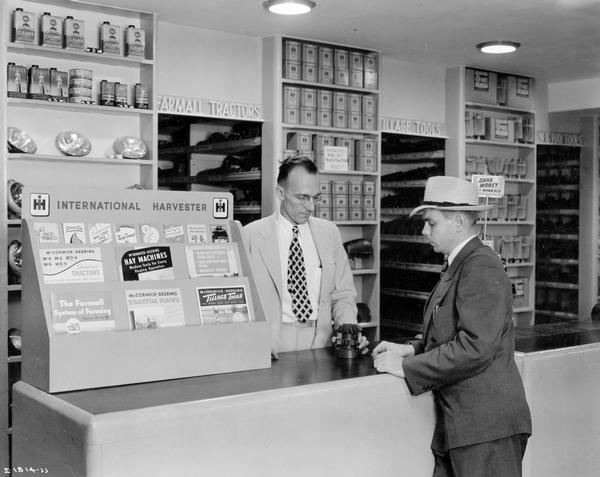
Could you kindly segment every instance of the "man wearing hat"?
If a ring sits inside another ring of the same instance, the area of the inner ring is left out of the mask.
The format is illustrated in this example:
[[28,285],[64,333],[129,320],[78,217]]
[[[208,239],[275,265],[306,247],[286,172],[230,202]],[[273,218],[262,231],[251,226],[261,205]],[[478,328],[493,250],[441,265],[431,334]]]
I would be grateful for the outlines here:
[[414,209],[410,215],[421,213],[424,223],[422,233],[435,250],[446,257],[441,277],[425,304],[422,338],[405,344],[382,342],[373,350],[374,364],[377,370],[404,378],[413,396],[432,390],[436,409],[436,426],[431,446],[435,458],[434,477],[448,476],[465,477],[521,477],[522,461],[528,437],[531,433],[531,418],[521,379],[514,360],[514,334],[512,320],[512,294],[510,281],[498,256],[478,238],[477,213],[492,207],[480,204],[476,186],[462,179],[446,176],[428,178],[422,205]]

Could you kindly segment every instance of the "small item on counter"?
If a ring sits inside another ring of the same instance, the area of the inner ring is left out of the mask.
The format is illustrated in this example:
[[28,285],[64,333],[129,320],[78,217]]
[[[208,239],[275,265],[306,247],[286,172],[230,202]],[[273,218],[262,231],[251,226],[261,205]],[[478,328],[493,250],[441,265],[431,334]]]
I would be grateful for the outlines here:
[[7,182],[7,197],[8,217],[20,219],[22,210],[22,193],[23,185],[20,183],[10,178]]
[[29,71],[29,98],[46,100],[49,98],[51,89],[50,86],[50,72],[48,68],[41,68],[37,65],[32,65]]
[[60,152],[67,156],[82,157],[88,155],[91,151],[91,142],[86,137],[79,133],[74,131],[63,131],[56,136],[55,143]]
[[37,150],[37,145],[28,133],[15,127],[9,126],[7,129],[8,152],[13,153],[19,153],[34,154]]
[[103,79],[100,83],[99,104],[106,106],[115,106],[115,83]]
[[122,83],[118,82],[114,82],[114,105],[118,107],[126,107],[127,103],[128,95],[127,84]]
[[17,65],[10,61],[7,66],[7,93],[8,97],[26,98],[28,91],[28,72],[26,66]]
[[13,14],[13,26],[12,30],[13,34],[13,42],[27,44],[35,45],[35,33],[36,17],[35,13],[28,12],[24,12],[22,8],[16,8]]
[[137,28],[133,25],[129,25],[126,31],[125,56],[131,56],[145,58],[145,30]]
[[104,21],[100,28],[100,45],[103,52],[107,54],[120,55],[122,54],[121,48],[122,40],[121,26],[111,25],[109,21]]
[[84,50],[84,33],[85,21],[75,19],[71,16],[67,16],[64,21],[64,49]]
[[131,136],[124,136],[116,139],[113,143],[113,150],[124,158],[127,159],[141,159],[145,157],[148,151],[147,146],[142,139]]
[[40,19],[40,45],[45,46],[59,48],[63,48],[63,21],[62,17],[54,16],[49,12],[44,12]]
[[149,99],[148,90],[146,86],[140,83],[136,83],[134,87],[134,107],[138,109],[149,109]]
[[68,73],[65,71],[59,71],[55,68],[50,68],[50,84],[51,94],[54,99],[58,101],[63,102],[68,101],[68,82]]

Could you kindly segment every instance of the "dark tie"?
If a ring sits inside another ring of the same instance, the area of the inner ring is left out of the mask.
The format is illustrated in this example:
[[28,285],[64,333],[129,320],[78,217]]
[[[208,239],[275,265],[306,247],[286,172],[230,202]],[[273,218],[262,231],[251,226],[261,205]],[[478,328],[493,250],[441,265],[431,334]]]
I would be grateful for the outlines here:
[[292,310],[299,322],[303,323],[307,322],[312,312],[310,301],[308,294],[305,265],[302,251],[299,241],[299,231],[298,226],[293,226],[293,236],[289,247],[287,276],[288,290],[292,299]]

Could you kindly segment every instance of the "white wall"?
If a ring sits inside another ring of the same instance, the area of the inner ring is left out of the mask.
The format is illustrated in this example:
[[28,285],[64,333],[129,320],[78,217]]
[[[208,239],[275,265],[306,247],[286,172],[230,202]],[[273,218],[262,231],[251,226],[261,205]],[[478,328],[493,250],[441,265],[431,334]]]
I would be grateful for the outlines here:
[[183,26],[159,21],[158,44],[158,78],[157,94],[164,95],[216,99],[258,104],[262,103],[261,94],[261,39],[247,36]]
[[557,83],[552,83],[548,85],[549,102],[549,112],[581,110],[600,108],[600,78],[582,80]]
[[380,85],[380,107],[382,116],[445,123],[445,69],[410,62],[406,62],[389,59],[384,57]]

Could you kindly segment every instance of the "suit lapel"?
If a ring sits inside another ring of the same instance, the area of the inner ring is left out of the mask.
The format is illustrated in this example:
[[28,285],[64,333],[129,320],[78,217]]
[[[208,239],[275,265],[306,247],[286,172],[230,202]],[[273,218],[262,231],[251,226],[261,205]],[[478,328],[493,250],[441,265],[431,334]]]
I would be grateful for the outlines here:
[[[279,253],[279,246],[277,240],[277,232],[275,215],[271,215],[269,219],[267,227],[261,232],[262,241],[258,245],[258,249],[260,254],[271,277],[280,296],[282,296],[282,286],[281,267]],[[274,245],[272,238],[276,238]]]
[[321,267],[321,276],[320,297],[325,296],[325,291],[324,289],[327,283],[330,283],[333,278],[328,276],[329,273],[333,273],[333,267],[324,266],[328,259],[328,257],[331,257],[331,253],[327,253],[328,240],[330,240],[325,232],[324,228],[320,227],[318,223],[311,217],[309,217],[309,226],[317,251]]
[[482,245],[478,237],[474,237],[465,245],[454,259],[443,277],[438,283],[430,295],[425,307],[424,316],[423,332],[424,338],[427,334],[434,309],[439,305],[447,293],[455,279],[455,274],[466,257],[470,255],[475,249]]

